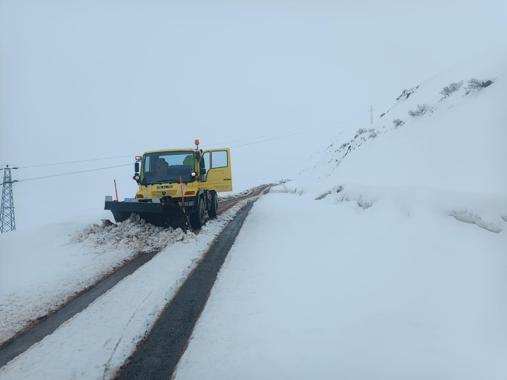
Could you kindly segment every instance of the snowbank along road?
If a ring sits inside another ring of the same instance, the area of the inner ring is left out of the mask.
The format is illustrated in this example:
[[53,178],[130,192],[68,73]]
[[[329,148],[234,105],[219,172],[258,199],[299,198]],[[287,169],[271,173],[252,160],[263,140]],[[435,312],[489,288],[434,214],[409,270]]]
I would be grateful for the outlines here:
[[[164,247],[153,249],[147,252],[140,252],[131,259],[101,279],[93,285],[81,291],[57,310],[40,318],[26,329],[5,342],[0,348],[0,366],[4,366],[10,361],[27,350],[32,346],[57,330],[62,324],[87,308],[90,304],[109,291],[125,277],[129,276],[155,257]],[[222,199],[219,209],[219,221],[223,227],[225,222],[229,222],[239,209],[243,210],[243,208],[263,193],[269,189],[269,185],[262,185],[239,194]],[[199,231],[195,231],[191,234],[197,238],[197,233],[207,235],[208,227],[205,227]],[[242,215],[246,216],[246,211],[241,211]],[[209,240],[209,236],[205,236],[203,240]],[[237,217],[231,220],[236,221]]]

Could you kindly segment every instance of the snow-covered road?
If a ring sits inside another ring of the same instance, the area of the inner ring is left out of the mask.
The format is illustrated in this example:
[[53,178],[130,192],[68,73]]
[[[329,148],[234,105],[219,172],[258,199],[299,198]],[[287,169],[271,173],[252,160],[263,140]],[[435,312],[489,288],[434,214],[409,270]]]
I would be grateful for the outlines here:
[[245,200],[220,215],[217,220],[211,221],[202,228],[199,234],[187,239],[175,242],[163,250],[152,259],[123,280],[81,312],[60,326],[53,334],[49,335],[0,369],[0,379],[99,379],[111,377],[134,350],[137,344],[151,327],[164,307],[168,303],[187,276],[207,250],[209,245],[245,202]]
[[[192,242],[197,232],[185,234],[181,229],[166,229],[148,224],[138,218],[133,218],[117,224],[103,223],[96,224],[98,218],[91,220],[86,219],[78,222],[49,225],[22,231],[17,231],[0,235],[0,345],[38,320],[67,304],[69,300],[95,285],[109,274],[113,273],[116,279],[130,272],[164,248],[180,241]],[[263,185],[220,199],[218,214],[222,214],[239,203],[259,195],[268,185]],[[68,318],[73,315],[69,310],[62,313]],[[6,358],[0,355],[0,366]],[[127,262],[130,269],[123,271]]]
[[256,203],[222,269],[207,305],[195,329],[191,342],[178,367],[176,379],[337,379],[505,379],[507,372],[507,281],[505,277],[507,232],[493,233],[471,224],[460,223],[448,215],[415,203],[398,205],[380,200],[366,210],[354,202],[314,201],[311,197],[273,192]]

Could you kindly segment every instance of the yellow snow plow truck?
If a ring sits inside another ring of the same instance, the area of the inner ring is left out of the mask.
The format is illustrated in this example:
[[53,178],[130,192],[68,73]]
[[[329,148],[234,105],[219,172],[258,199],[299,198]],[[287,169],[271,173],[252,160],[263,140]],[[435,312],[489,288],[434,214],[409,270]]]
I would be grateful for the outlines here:
[[210,218],[217,217],[218,199],[217,193],[232,191],[232,181],[230,148],[203,150],[199,148],[199,140],[195,140],[196,148],[150,151],[136,157],[134,180],[138,183],[139,188],[134,198],[121,201],[115,200],[110,196],[106,196],[105,209],[111,211],[116,222],[121,222],[129,218],[133,213],[150,223],[159,226],[186,229],[190,227],[198,229]]

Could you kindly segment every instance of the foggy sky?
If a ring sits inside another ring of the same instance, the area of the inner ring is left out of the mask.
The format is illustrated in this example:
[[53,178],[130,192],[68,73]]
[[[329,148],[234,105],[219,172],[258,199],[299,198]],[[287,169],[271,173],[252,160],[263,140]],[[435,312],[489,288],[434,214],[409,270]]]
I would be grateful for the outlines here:
[[[234,182],[237,191],[261,182],[291,176],[307,163],[309,155],[337,137],[368,125],[368,107],[373,103],[377,115],[390,105],[403,88],[411,87],[447,68],[484,51],[507,46],[507,6],[505,1],[296,1],[186,2],[166,1],[50,1],[0,0],[0,163],[22,166],[109,156],[139,154],[146,150],[192,145],[194,137],[200,137],[203,146],[227,145],[233,148]],[[17,225],[30,225],[100,211],[103,204],[102,194],[111,194],[111,178],[118,178],[123,196],[131,196],[135,190],[131,167],[99,172],[16,184]],[[20,169],[15,176],[22,178],[132,162],[130,157],[73,165]]]

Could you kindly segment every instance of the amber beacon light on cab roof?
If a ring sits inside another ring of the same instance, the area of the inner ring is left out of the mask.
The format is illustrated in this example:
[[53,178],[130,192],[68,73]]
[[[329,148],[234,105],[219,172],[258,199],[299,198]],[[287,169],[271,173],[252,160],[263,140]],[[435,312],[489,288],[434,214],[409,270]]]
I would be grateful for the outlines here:
[[128,198],[123,201],[113,200],[112,196],[106,196],[105,209],[111,211],[116,222],[121,222],[129,218],[133,213],[150,223],[158,226],[187,229],[189,226],[197,230],[209,219],[217,216],[218,200],[217,193],[232,191],[232,178],[230,148],[225,148],[204,150],[199,148],[199,140],[195,139],[195,148],[188,148],[168,149],[146,152],[141,156],[136,156],[134,180],[138,183],[139,187],[134,198]]

